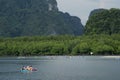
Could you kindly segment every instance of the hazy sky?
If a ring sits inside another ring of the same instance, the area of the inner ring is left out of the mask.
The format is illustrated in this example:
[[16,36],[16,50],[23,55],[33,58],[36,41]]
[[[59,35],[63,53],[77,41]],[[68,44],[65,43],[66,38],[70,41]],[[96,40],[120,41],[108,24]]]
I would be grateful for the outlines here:
[[78,16],[81,20],[84,25],[87,20],[89,15],[89,14],[93,9],[102,8],[107,8],[105,9],[114,8],[120,8],[120,0],[57,0],[58,6],[60,11],[67,12],[74,16]]

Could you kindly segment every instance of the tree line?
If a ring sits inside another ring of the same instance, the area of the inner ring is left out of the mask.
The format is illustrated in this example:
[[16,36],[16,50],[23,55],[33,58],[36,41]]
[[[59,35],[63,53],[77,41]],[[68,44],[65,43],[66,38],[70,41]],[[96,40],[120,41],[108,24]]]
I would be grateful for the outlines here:
[[0,56],[32,56],[49,55],[90,55],[91,52],[93,52],[93,55],[119,55],[120,53],[120,38],[119,34],[115,34],[109,35],[101,34],[99,35],[92,35],[74,36],[67,35],[55,36],[40,36],[28,37],[24,37],[6,38],[0,38]]

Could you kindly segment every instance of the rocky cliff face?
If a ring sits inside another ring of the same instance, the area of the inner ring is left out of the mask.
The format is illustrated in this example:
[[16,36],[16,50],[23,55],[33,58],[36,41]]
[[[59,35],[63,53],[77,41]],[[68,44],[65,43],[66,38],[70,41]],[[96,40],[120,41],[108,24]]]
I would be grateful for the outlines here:
[[60,35],[67,34],[76,35],[80,35],[82,34],[84,29],[79,18],[72,16],[71,16],[67,13],[60,12],[58,9],[56,0],[0,0],[0,36],[7,36],[11,37],[20,36],[28,36],[45,35]]

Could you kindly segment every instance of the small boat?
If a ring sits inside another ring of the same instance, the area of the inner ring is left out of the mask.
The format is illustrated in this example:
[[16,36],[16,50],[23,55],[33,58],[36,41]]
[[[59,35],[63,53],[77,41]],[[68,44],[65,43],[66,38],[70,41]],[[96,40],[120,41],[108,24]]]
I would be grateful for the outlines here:
[[37,69],[35,68],[33,68],[32,71],[37,71]]
[[22,72],[30,72],[30,70],[19,70]]
[[37,71],[37,69],[35,68],[31,69],[33,70],[22,69],[19,71],[24,72],[30,72]]

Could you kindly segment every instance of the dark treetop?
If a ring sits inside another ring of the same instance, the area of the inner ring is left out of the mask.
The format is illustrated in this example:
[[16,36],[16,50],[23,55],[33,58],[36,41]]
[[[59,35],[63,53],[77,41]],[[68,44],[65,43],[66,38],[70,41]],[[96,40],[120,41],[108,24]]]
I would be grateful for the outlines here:
[[113,8],[109,10],[105,9],[97,9],[92,11],[87,22],[86,27],[86,31],[85,29],[86,34],[110,34],[108,35],[115,34],[120,34],[120,9],[117,9]]

